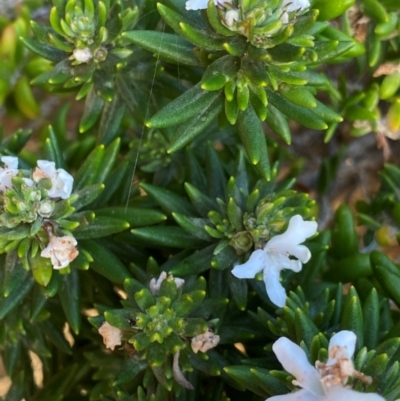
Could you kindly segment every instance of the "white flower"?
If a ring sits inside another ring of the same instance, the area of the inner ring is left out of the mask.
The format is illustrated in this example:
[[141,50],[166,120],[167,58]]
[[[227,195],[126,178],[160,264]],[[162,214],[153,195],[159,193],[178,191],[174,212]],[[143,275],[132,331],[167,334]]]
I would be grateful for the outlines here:
[[292,383],[302,388],[299,390],[285,395],[281,395],[268,398],[268,401],[385,401],[381,396],[375,393],[361,393],[344,387],[347,381],[348,373],[352,376],[360,378],[365,376],[354,370],[351,359],[355,349],[356,337],[354,333],[350,331],[341,331],[332,337],[329,344],[329,358],[326,364],[317,363],[318,369],[314,368],[309,362],[305,353],[301,347],[284,337],[279,338],[273,345],[273,350],[277,358],[285,370],[291,374],[297,379]]
[[115,346],[121,345],[122,334],[121,330],[111,325],[107,322],[105,321],[99,329],[98,328],[99,333],[103,338],[103,342],[108,349],[114,350]]
[[232,27],[234,23],[239,21],[239,10],[235,9],[231,9],[225,13],[225,22],[228,27]]
[[[290,220],[287,230],[282,234],[274,236],[265,246],[264,249],[254,251],[247,262],[234,267],[232,274],[239,278],[253,278],[258,272],[263,271],[264,279],[266,290],[271,301],[279,307],[284,307],[286,299],[286,293],[284,288],[280,282],[280,271],[283,269],[289,269],[298,272],[302,269],[302,263],[308,262],[311,257],[311,253],[307,247],[300,244],[317,232],[317,223],[312,221],[304,221],[300,215],[295,215]],[[295,256],[298,260],[289,259],[289,255]]]
[[93,57],[93,55],[90,49],[89,48],[86,48],[82,49],[75,49],[73,52],[73,56],[77,62],[78,61],[80,63],[88,63]]
[[[188,10],[192,10],[207,9],[208,4],[208,0],[190,0],[186,1],[186,9]],[[232,4],[232,0],[214,0],[215,5],[220,4]]]
[[73,177],[67,172],[63,168],[56,169],[54,162],[43,160],[37,160],[38,167],[33,171],[33,178],[35,182],[39,182],[42,178],[47,178],[51,180],[52,186],[47,192],[49,197],[54,198],[59,198],[66,199],[70,197],[72,191],[73,185]]
[[309,7],[311,5],[310,4],[309,0],[284,0],[282,4],[282,8],[286,7],[285,11],[282,15],[281,20],[285,25],[289,22],[289,18],[288,14],[289,12],[300,11]]
[[78,256],[79,252],[76,248],[77,242],[75,238],[71,236],[67,236],[59,237],[55,236],[51,236],[47,247],[41,251],[41,256],[45,258],[50,258],[54,269],[61,269],[66,267],[72,261]]
[[216,335],[209,329],[204,333],[196,336],[192,338],[191,343],[191,347],[193,351],[196,355],[198,351],[200,351],[204,353],[213,348],[217,346],[220,340],[220,336]]
[[175,278],[171,275],[167,276],[167,272],[162,272],[159,277],[158,279],[153,278],[150,282],[150,289],[153,295],[157,296],[159,293],[161,284],[166,278],[174,280],[177,287],[177,289],[181,288],[185,282],[184,279],[179,278]]
[[2,169],[0,166],[0,191],[4,191],[12,187],[12,177],[14,177],[18,172],[18,159],[17,157],[7,156],[2,156],[1,159],[5,166]]

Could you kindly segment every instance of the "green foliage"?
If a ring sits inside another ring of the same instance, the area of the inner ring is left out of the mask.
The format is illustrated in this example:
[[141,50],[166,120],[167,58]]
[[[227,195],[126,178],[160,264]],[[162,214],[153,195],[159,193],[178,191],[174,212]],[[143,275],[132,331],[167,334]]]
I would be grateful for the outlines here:
[[[379,170],[380,188],[355,203],[337,190],[345,167],[354,164],[363,192],[373,186],[373,172],[360,162],[370,157],[364,147],[354,155],[354,145],[364,146],[360,136],[376,132],[387,156],[400,132],[400,80],[399,3],[395,0],[284,1],[280,0],[185,1],[119,0],[27,0],[20,4],[6,0],[0,1],[0,119],[4,127],[0,133],[0,355],[12,384],[5,401],[234,401],[245,398],[258,401],[299,391],[293,376],[283,370],[273,344],[284,336],[300,346],[319,375],[326,368],[338,386],[360,393],[376,393],[387,401],[399,400],[400,276],[398,250],[400,235],[400,170],[397,152]],[[352,373],[340,381],[329,345],[330,338],[345,329],[358,337],[352,361],[345,360]],[[318,233],[308,235],[287,229],[293,216],[319,221]],[[286,304],[277,307],[268,295],[265,284],[287,293]],[[244,280],[232,274],[234,267],[245,264]],[[36,357],[41,361],[42,381],[37,383]]]

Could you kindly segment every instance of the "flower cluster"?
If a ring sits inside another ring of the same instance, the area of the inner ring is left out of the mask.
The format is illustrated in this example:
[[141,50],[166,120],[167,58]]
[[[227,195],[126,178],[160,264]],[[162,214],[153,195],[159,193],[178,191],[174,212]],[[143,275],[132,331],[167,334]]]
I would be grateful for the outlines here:
[[[221,0],[223,1],[214,0],[214,4],[218,7],[220,14],[222,23],[231,31],[240,33],[248,38],[256,47],[270,47],[270,44],[267,45],[268,39],[283,32],[288,25],[296,22],[296,15],[309,8],[310,4],[309,0],[284,0],[280,7],[275,8],[277,4],[270,4],[261,1],[249,3],[239,0]],[[208,0],[188,0],[186,3],[186,10],[192,10],[207,9],[208,5]]]
[[[63,169],[56,169],[54,161],[38,160],[37,166],[33,171],[29,170],[18,169],[18,158],[4,155],[0,160],[5,164],[0,170],[1,211],[0,218],[0,225],[5,231],[0,234],[6,238],[11,234],[8,230],[13,229],[16,237],[13,243],[14,247],[19,246],[21,237],[26,236],[29,240],[38,242],[41,251],[40,256],[44,258],[50,258],[52,265],[54,269],[61,269],[69,265],[78,255],[76,239],[69,235],[57,236],[54,232],[63,233],[57,222],[57,211],[61,209],[71,196],[73,185],[73,177]],[[5,251],[9,250],[9,242],[5,247]]]
[[[287,13],[299,11],[308,8],[310,4],[309,0],[284,0],[281,7],[284,11],[286,15],[282,18],[287,21],[288,18]],[[186,9],[191,10],[206,9],[208,2],[207,0],[188,0],[186,3]],[[222,1],[214,0],[214,4],[225,6],[223,7],[233,6],[233,0],[224,0]],[[239,9],[234,9],[236,15],[239,15]],[[232,19],[236,19],[233,16]],[[233,9],[230,10],[233,11]]]
[[199,317],[192,317],[191,314],[202,305],[205,295],[205,280],[201,277],[194,283],[190,283],[191,291],[186,292],[185,285],[185,280],[168,274],[163,271],[158,278],[151,279],[148,290],[145,286],[141,288],[135,280],[128,279],[123,283],[129,298],[123,301],[124,309],[107,310],[104,314],[106,321],[100,316],[93,319],[106,347],[112,351],[118,346],[128,351],[133,348],[136,356],[142,360],[146,360],[153,370],[161,369],[165,371],[172,371],[173,380],[181,386],[190,389],[194,388],[185,378],[183,371],[192,369],[188,360],[200,352],[205,353],[219,344],[220,337],[211,330],[207,321]]

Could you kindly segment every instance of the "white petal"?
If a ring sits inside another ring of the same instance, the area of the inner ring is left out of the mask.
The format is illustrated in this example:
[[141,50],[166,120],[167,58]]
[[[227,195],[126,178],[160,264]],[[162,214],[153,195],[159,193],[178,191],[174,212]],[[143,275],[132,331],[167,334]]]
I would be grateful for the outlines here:
[[50,161],[44,160],[38,160],[37,163],[39,170],[36,178],[35,175],[35,171],[33,177],[36,182],[47,176],[51,181],[52,185],[51,189],[47,192],[49,197],[56,198],[60,197],[63,199],[67,199],[71,195],[73,184],[73,177],[67,172],[61,168],[56,170],[55,163]]
[[298,259],[303,263],[307,263],[310,259],[311,257],[311,253],[307,247],[303,245],[297,245],[297,246],[291,249],[291,255],[295,256]]
[[342,330],[334,335],[330,340],[329,345],[329,351],[335,346],[346,348],[347,348],[347,357],[350,358],[353,356],[355,349],[357,338],[354,332],[346,330]]
[[385,401],[383,397],[375,393],[362,393],[352,390],[337,386],[330,389],[326,395],[322,400],[325,401]]
[[85,48],[83,49],[75,49],[73,52],[73,56],[77,62],[78,61],[80,63],[85,63],[89,62],[92,58],[93,56],[91,51],[89,48]]
[[18,159],[17,157],[7,156],[3,156],[2,158],[1,156],[1,161],[5,164],[5,168],[8,169],[18,169]]
[[60,196],[63,200],[69,198],[72,192],[73,184],[73,178],[68,172],[61,168],[57,170],[57,181],[62,182],[62,187]]
[[18,174],[18,170],[12,169],[1,169],[0,167],[0,191],[4,191],[12,187],[12,177],[13,177]]
[[186,2],[186,9],[188,10],[192,10],[207,9],[208,1],[209,0],[190,0]]
[[284,0],[283,4],[282,2],[282,7],[288,5],[287,10],[289,12],[300,10],[302,10],[310,6],[310,4],[309,0]]
[[26,185],[26,186],[30,187],[34,185],[34,181],[28,178],[23,178],[23,180]]
[[44,160],[38,160],[37,163],[38,167],[49,176],[52,177],[56,172],[55,163],[50,161]]
[[279,270],[286,269],[293,270],[291,271],[297,272],[301,271],[302,267],[301,261],[297,260],[290,259],[287,254],[271,252],[266,252],[265,262],[264,263],[265,269],[275,268]]
[[264,268],[265,262],[265,250],[255,250],[251,255],[248,261],[244,264],[236,265],[232,271],[232,274],[238,278],[254,278],[255,275]]
[[285,337],[280,337],[273,345],[273,350],[277,358],[282,365],[284,369],[295,377],[297,381],[303,388],[316,395],[323,395],[324,393],[320,380],[320,375],[316,368],[315,368],[310,364],[306,355],[302,348]]
[[177,289],[181,288],[184,285],[185,281],[186,280],[177,277],[173,278],[173,279],[177,287]]
[[273,268],[264,269],[264,280],[266,287],[266,291],[271,301],[272,302],[279,307],[284,307],[286,302],[286,292],[284,288],[280,282],[280,270]]
[[269,398],[265,401],[318,401],[320,400],[320,396],[312,393],[307,390],[303,389],[288,394],[275,396]]
[[235,22],[239,21],[239,10],[233,9],[231,9],[225,13],[225,20],[226,24],[228,27],[232,27]]
[[266,245],[265,250],[272,249],[278,252],[292,254],[292,250],[296,249],[296,246],[302,243],[308,238],[312,236],[316,233],[317,229],[317,223],[313,221],[304,221],[301,215],[295,215],[290,219],[289,224],[287,230],[283,234],[277,235],[270,240]]
[[281,20],[283,24],[288,24],[289,20],[289,17],[288,12],[284,12],[281,17]]

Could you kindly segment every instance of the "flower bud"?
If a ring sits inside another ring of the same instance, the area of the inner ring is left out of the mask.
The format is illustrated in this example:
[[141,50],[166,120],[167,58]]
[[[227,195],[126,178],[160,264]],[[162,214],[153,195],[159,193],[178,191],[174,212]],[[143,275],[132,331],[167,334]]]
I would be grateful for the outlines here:
[[73,52],[73,56],[78,63],[88,63],[93,57],[93,55],[90,49],[89,48],[86,48],[82,49],[75,49]]
[[239,10],[234,9],[230,9],[232,10],[227,11],[225,15],[225,21],[224,21],[228,28],[233,26],[235,22],[239,21]]
[[161,283],[166,279],[170,279],[174,280],[177,288],[178,289],[182,287],[185,281],[183,279],[179,278],[175,278],[171,275],[170,274],[167,278],[167,274],[166,272],[162,272],[159,277],[158,279],[153,278],[150,282],[150,289],[153,295],[157,296],[160,290]]
[[248,251],[252,248],[253,244],[253,239],[250,233],[246,231],[236,233],[233,237],[229,242],[230,245],[235,248],[236,251],[238,255],[242,254]]
[[105,60],[106,60],[108,53],[106,49],[101,47],[101,48],[96,49],[94,53],[94,60],[97,62],[101,62]]
[[39,208],[38,212],[40,216],[47,218],[51,216],[54,210],[54,202],[47,200],[41,202]]

